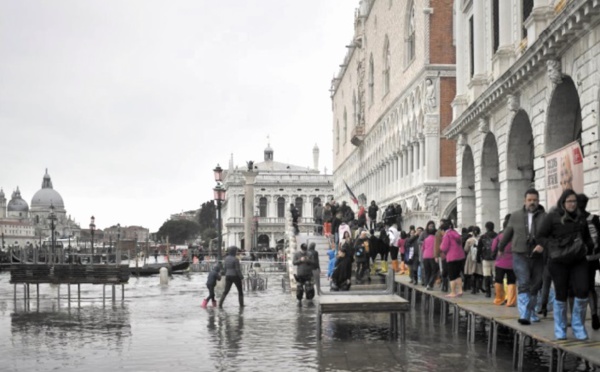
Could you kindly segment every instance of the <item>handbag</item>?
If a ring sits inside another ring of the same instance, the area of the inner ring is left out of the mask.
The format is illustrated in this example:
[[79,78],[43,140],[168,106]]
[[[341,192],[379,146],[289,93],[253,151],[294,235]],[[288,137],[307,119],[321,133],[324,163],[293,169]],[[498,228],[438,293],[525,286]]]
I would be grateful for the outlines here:
[[550,239],[548,243],[548,249],[549,259],[551,262],[565,264],[571,264],[585,259],[587,254],[587,248],[584,243],[580,233],[575,239],[568,239],[564,240],[556,239]]

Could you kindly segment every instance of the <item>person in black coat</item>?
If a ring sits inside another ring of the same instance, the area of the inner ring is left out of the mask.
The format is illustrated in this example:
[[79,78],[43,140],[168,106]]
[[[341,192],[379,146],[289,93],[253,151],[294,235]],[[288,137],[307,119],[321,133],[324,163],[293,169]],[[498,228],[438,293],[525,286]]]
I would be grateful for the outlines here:
[[571,328],[576,339],[581,340],[589,339],[584,325],[589,293],[588,264],[585,256],[571,262],[552,260],[552,249],[560,249],[577,244],[578,239],[587,247],[588,254],[593,252],[594,246],[585,217],[578,208],[577,195],[573,190],[567,189],[561,195],[554,210],[547,214],[536,234],[536,238],[544,250],[548,249],[549,260],[548,267],[555,289],[555,298],[553,315],[554,319],[555,337],[560,340],[566,339],[567,321],[567,301],[569,289],[573,290],[575,297],[572,313]]
[[341,249],[338,251],[338,255],[336,259],[336,265],[333,273],[331,278],[332,280],[332,290],[348,291],[351,285],[352,265],[352,257],[347,253],[345,249]]
[[226,280],[225,289],[221,297],[219,304],[219,308],[222,308],[225,299],[231,288],[232,284],[236,286],[238,293],[239,306],[244,308],[244,300],[242,284],[243,277],[239,260],[236,256],[237,254],[238,248],[234,246],[228,248],[228,254],[224,261],[225,278]]

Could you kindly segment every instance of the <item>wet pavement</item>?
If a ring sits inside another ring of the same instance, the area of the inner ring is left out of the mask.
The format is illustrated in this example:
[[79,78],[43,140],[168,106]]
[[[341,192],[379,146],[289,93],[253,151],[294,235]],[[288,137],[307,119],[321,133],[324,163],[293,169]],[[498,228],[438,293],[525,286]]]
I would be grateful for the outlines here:
[[[511,337],[505,337],[495,358],[488,356],[483,335],[476,344],[467,344],[464,328],[457,335],[452,333],[451,324],[429,323],[420,305],[407,316],[407,341],[405,345],[388,339],[389,316],[385,314],[370,315],[358,314],[323,315],[323,340],[317,342],[315,326],[316,309],[314,304],[306,303],[298,307],[294,298],[281,285],[282,273],[269,274],[267,291],[245,293],[245,308],[239,309],[235,287],[230,293],[222,309],[200,307],[202,297],[206,295],[206,274],[196,273],[174,276],[167,287],[160,287],[158,277],[132,278],[126,286],[125,301],[121,302],[119,289],[114,304],[110,299],[110,287],[107,287],[107,303],[103,307],[101,286],[82,285],[82,306],[77,306],[76,286],[71,287],[72,302],[69,309],[66,286],[62,286],[60,305],[57,300],[57,286],[40,285],[40,301],[38,307],[32,285],[30,307],[26,310],[21,291],[15,304],[8,273],[1,272],[0,280],[0,371],[265,371],[443,371],[510,371],[512,358]],[[535,353],[527,359],[526,369],[530,372],[547,370],[544,361]]]

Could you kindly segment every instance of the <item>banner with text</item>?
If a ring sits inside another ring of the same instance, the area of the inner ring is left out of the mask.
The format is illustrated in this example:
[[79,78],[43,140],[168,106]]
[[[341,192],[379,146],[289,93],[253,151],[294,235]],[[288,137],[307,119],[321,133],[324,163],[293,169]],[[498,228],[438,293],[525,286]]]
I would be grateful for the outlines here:
[[577,141],[568,145],[545,156],[546,168],[546,204],[547,209],[555,206],[557,201],[562,193],[565,189],[571,189],[578,193],[583,193],[583,158],[581,148]]

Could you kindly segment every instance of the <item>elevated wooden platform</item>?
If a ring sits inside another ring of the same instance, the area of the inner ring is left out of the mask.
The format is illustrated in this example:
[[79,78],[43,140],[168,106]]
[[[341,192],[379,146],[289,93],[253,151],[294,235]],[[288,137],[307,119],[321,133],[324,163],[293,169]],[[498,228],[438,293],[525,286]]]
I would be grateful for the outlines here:
[[108,284],[116,285],[128,283],[130,275],[130,269],[128,265],[119,265],[93,264],[84,265],[78,264],[13,264],[9,267],[11,276],[10,283],[15,284]]
[[558,341],[554,339],[554,321],[550,312],[548,318],[541,318],[540,322],[528,326],[524,326],[518,323],[518,311],[516,307],[497,306],[493,304],[493,298],[486,298],[482,293],[475,295],[465,292],[462,297],[452,298],[445,297],[446,293],[442,292],[438,289],[428,290],[423,286],[410,284],[408,276],[395,275],[396,293],[402,294],[406,298],[410,298],[411,307],[415,307],[417,296],[421,295],[421,301],[426,305],[429,318],[432,322],[435,317],[435,304],[439,303],[440,323],[444,324],[449,314],[448,310],[452,308],[452,319],[454,332],[458,333],[461,310],[465,313],[467,320],[467,340],[474,344],[476,335],[475,330],[477,321],[488,323],[487,332],[488,353],[495,355],[496,351],[498,332],[498,326],[507,327],[513,334],[514,339],[513,348],[513,362],[516,369],[522,371],[525,352],[525,345],[528,338],[534,343],[541,343],[549,348],[551,354],[549,371],[562,371],[564,358],[568,354],[576,356],[596,366],[600,366],[600,331],[593,331],[588,317],[586,326],[590,339],[586,341],[579,341],[574,339],[569,328],[568,333],[568,340]]

